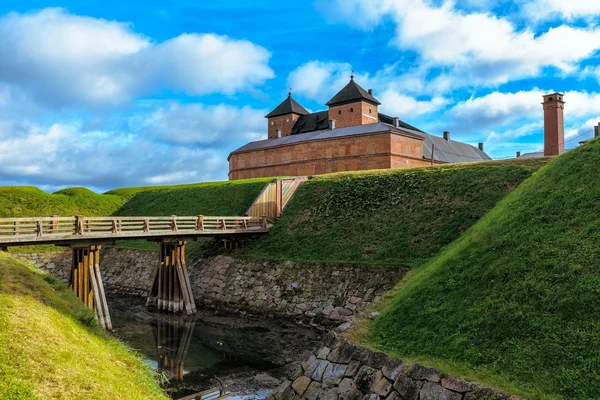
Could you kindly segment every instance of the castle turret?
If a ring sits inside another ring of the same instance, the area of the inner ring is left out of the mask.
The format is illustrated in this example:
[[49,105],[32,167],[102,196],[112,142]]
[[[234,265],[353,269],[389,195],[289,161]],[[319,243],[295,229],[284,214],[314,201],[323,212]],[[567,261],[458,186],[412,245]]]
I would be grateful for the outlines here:
[[288,97],[273,110],[264,117],[268,119],[268,138],[271,139],[284,136],[289,136],[296,121],[301,115],[309,114],[310,113],[293,98],[291,92],[289,92]]
[[354,77],[352,74],[350,82],[331,99],[326,104],[329,108],[329,120],[335,121],[336,128],[369,124],[379,122],[378,111],[378,107],[381,103],[373,97],[373,92],[370,88],[367,92],[354,81]]

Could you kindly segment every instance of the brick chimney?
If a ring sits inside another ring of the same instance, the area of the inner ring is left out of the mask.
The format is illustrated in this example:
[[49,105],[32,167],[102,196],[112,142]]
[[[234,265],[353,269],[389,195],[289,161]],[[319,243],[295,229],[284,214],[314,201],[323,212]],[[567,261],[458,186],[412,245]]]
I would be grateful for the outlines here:
[[544,156],[555,156],[564,152],[564,107],[565,101],[563,100],[564,95],[560,93],[551,93],[543,96],[544,102],[542,103],[544,111]]

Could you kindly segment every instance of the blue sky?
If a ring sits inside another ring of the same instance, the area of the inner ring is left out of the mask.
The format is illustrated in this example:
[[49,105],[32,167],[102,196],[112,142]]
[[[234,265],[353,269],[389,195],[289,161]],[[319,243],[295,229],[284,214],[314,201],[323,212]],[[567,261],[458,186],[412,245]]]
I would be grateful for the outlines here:
[[474,144],[484,141],[486,150],[494,159],[542,149],[543,122],[540,96],[551,91],[565,91],[566,147],[572,147],[592,134],[592,127],[600,121],[599,57],[600,43],[600,2],[593,0],[454,0],[391,0],[237,1],[60,1],[56,2],[4,0],[0,5],[0,180],[1,185],[35,185],[50,191],[63,187],[86,186],[98,191],[125,186],[184,183],[227,179],[227,154],[248,141],[266,138],[266,121],[262,117],[283,99],[291,85],[295,98],[309,110],[316,111],[348,81],[352,68],[360,85],[373,89],[383,112],[396,116],[434,135],[450,129],[453,138]]

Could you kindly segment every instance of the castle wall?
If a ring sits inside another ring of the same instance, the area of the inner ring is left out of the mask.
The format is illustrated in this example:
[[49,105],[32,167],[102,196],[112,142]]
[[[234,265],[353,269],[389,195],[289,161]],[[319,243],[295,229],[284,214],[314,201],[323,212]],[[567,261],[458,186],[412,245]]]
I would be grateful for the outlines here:
[[375,133],[312,141],[232,154],[230,158],[230,169],[229,176],[230,180],[276,176],[297,176],[316,175],[336,172],[421,166],[429,163],[423,159],[422,139],[400,135],[388,131]]

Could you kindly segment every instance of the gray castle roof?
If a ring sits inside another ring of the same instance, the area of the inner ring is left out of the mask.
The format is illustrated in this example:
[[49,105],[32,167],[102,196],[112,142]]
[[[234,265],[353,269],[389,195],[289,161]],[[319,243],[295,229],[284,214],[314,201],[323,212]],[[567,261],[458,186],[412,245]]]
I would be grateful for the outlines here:
[[308,132],[295,134],[278,138],[261,140],[248,143],[232,152],[228,158],[234,153],[263,149],[311,141],[328,139],[381,132],[394,132],[415,137],[423,138],[423,159],[431,159],[432,147],[434,147],[434,161],[453,163],[460,162],[471,162],[488,160],[492,160],[488,155],[477,147],[461,142],[450,140],[446,140],[441,137],[428,134],[419,130],[406,128],[402,126],[397,128],[390,124],[380,122],[376,123],[333,129],[321,129]]
[[289,92],[288,97],[273,110],[264,117],[268,118],[285,115],[294,113],[300,115],[310,114],[307,110],[295,100],[293,98]]
[[376,99],[372,95],[357,84],[354,80],[352,75],[350,82],[343,88],[331,99],[325,104],[328,106],[332,106],[344,104],[357,101],[362,100],[369,102],[376,105],[382,104]]

